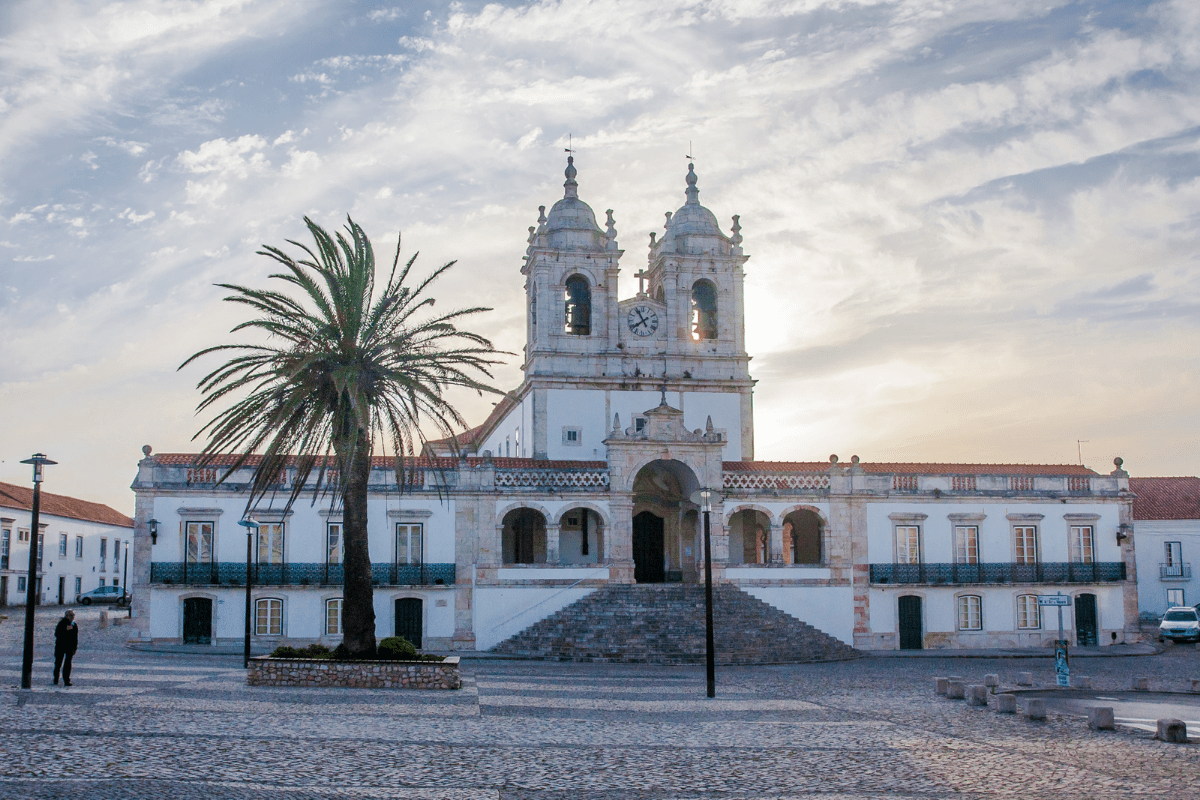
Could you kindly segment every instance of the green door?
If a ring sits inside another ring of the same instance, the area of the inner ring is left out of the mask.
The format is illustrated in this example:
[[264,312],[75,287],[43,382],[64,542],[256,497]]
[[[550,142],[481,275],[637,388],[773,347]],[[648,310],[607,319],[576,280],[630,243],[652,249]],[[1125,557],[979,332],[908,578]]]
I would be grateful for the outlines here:
[[916,596],[902,596],[898,598],[899,626],[899,640],[900,649],[907,649],[918,650],[923,649],[922,597]]
[[403,598],[395,601],[395,635],[405,638],[417,648],[422,648],[422,632],[423,600],[416,598]]
[[1096,596],[1092,594],[1081,594],[1074,599],[1075,611],[1075,624],[1078,646],[1096,646],[1098,642]]
[[211,644],[212,638],[212,600],[207,598],[186,598],[184,604],[183,643],[188,644]]

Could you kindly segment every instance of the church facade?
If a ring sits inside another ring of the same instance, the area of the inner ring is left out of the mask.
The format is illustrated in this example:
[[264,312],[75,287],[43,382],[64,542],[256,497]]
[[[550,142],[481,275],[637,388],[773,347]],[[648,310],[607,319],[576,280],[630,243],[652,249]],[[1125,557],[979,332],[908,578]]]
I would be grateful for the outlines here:
[[[1075,465],[882,464],[840,460],[771,462],[754,460],[753,386],[744,336],[744,250],[739,217],[723,232],[714,214],[700,204],[697,174],[689,164],[683,206],[667,215],[662,236],[653,235],[634,297],[616,296],[621,258],[612,210],[602,226],[579,194],[573,159],[568,159],[563,196],[529,230],[523,267],[528,317],[523,379],[482,424],[452,439],[429,442],[400,491],[388,461],[376,460],[369,511],[378,631],[408,636],[428,649],[487,650],[608,584],[695,584],[703,579],[702,511],[695,501],[698,489],[716,490],[710,516],[714,580],[729,584],[847,644],[863,649],[1041,646],[1057,637],[1057,621],[1044,618],[1037,596],[1061,592],[1073,598],[1066,625],[1076,643],[1107,645],[1137,637],[1137,598],[1129,478],[1119,462],[1109,475]],[[200,469],[191,454],[155,454],[147,447],[137,476],[135,613],[140,637],[209,643],[242,636],[247,546],[251,547],[254,635],[265,641],[336,641],[340,636],[340,511],[335,505],[266,501],[248,514],[259,528],[241,527],[248,472],[216,486],[219,463]]]

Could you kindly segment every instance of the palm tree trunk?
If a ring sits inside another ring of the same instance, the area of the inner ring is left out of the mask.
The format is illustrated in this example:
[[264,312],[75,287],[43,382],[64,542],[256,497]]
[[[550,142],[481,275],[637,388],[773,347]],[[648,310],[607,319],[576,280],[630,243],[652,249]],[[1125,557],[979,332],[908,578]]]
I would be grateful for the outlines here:
[[367,504],[369,479],[371,467],[370,438],[366,431],[360,430],[352,461],[343,485],[344,584],[343,597],[343,642],[353,657],[372,658],[376,650],[376,637],[370,555],[368,545]]

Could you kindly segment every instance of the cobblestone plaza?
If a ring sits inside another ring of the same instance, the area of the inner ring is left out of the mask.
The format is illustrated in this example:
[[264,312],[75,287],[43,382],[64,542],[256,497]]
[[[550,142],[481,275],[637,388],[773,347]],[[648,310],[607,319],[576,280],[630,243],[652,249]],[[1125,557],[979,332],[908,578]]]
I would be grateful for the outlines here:
[[[1169,745],[1133,728],[1093,733],[1081,718],[1055,715],[1042,724],[934,696],[932,675],[957,674],[974,683],[991,671],[1011,686],[1018,671],[1032,671],[1040,684],[1053,679],[1049,659],[873,658],[837,663],[720,669],[716,700],[705,700],[703,668],[570,664],[467,659],[461,692],[247,688],[239,657],[139,652],[124,647],[127,625],[98,630],[98,610],[81,608],[81,645],[71,689],[50,686],[52,629],[60,608],[39,612],[34,690],[18,692],[23,611],[11,608],[0,633],[0,798],[533,798],[584,800],[607,798],[945,798],[1021,798],[1196,797],[1200,745]],[[1200,672],[1200,653],[1189,646],[1146,657],[1077,659],[1075,669],[1091,675],[1096,689],[1126,689],[1132,675],[1147,675],[1154,690],[1183,692]]]

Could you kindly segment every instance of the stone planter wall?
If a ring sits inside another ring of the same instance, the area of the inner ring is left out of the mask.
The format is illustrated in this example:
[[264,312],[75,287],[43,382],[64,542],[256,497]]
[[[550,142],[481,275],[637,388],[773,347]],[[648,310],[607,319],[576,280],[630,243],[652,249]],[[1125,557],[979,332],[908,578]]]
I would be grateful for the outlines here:
[[340,662],[322,659],[282,659],[261,656],[250,659],[246,685],[255,686],[305,687],[337,687],[383,689],[415,689],[456,690],[461,688],[458,656],[448,657],[441,662],[397,661],[368,661]]

